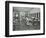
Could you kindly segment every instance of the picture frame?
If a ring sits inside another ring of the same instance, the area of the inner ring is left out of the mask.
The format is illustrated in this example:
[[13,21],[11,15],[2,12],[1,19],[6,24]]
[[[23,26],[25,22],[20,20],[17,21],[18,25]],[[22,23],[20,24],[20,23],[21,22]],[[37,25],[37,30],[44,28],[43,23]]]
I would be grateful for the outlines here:
[[[5,35],[6,37],[16,37],[17,36],[18,37],[18,36],[32,36],[32,35],[44,35],[45,34],[45,3],[37,3],[37,2],[20,2],[20,1],[5,1]],[[40,21],[38,21],[39,23],[36,23],[34,21],[29,21],[30,18],[30,20],[34,18],[35,15],[35,21],[37,17],[37,20],[40,20]],[[26,21],[23,22],[22,18],[28,19]],[[37,14],[34,14],[34,12],[36,13],[37,12]],[[17,20],[17,23],[15,23],[16,21],[15,20]],[[34,24],[36,24],[36,26],[34,26]],[[23,25],[22,22],[24,23]],[[31,26],[32,23],[33,25]],[[22,22],[20,22],[22,20]],[[31,22],[30,24],[29,22]],[[24,25],[25,23],[26,25]],[[24,26],[22,27],[22,25]],[[31,17],[30,17],[31,14]],[[35,11],[33,12],[33,11]],[[41,13],[39,14],[39,13]],[[14,14],[16,14],[14,15]],[[19,14],[21,14],[19,15]],[[39,26],[39,25],[41,25]],[[33,14],[32,13],[33,13]],[[27,14],[27,15],[26,14]],[[16,16],[15,15],[16,15]],[[24,16],[25,15],[25,16]],[[20,16],[20,17],[19,16]],[[15,22],[14,21],[15,21]],[[18,22],[19,21],[19,22]],[[19,24],[18,23],[19,23]],[[20,24],[21,23],[21,24]],[[18,25],[17,24],[18,24]],[[19,25],[20,24],[20,25]],[[21,26],[20,26],[21,25]],[[22,27],[22,28],[21,27]],[[32,28],[31,28],[32,27]],[[36,27],[37,27],[37,28]],[[29,30],[30,29],[30,30]]]

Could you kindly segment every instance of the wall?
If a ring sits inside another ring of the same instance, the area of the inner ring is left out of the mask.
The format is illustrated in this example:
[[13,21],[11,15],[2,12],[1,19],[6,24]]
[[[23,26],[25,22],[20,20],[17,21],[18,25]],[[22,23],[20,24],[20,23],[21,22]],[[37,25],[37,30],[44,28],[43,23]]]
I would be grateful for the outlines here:
[[33,13],[39,13],[40,12],[40,8],[35,8],[30,11],[31,15]]
[[[5,37],[5,2],[6,0],[0,0],[0,38],[7,38]],[[37,36],[24,36],[24,37],[8,37],[8,38],[46,38],[46,33],[45,33],[45,35],[37,35]],[[42,2],[45,3],[45,9],[46,9],[46,0],[14,0],[14,1]],[[46,20],[45,21],[46,22]],[[45,24],[46,25],[46,23]],[[46,14],[46,13],[45,13]],[[45,15],[46,16],[46,15]],[[45,18],[46,19],[46,18]],[[46,26],[45,26],[46,27]],[[46,28],[45,29],[46,29]],[[45,31],[46,32],[46,31]]]

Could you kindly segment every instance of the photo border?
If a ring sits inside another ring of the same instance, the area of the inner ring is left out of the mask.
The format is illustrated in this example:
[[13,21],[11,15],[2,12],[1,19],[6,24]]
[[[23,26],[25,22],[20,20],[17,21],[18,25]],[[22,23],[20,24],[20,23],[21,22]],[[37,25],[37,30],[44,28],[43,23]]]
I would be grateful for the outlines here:
[[[25,2],[13,1],[5,1],[5,36],[8,37],[14,37],[18,36],[16,37],[21,36],[27,36],[38,35],[44,35],[45,33],[45,3],[41,3],[33,2]],[[27,34],[15,35],[9,35],[9,3],[15,3],[26,4],[34,4],[39,5],[43,5],[43,33],[31,34]]]

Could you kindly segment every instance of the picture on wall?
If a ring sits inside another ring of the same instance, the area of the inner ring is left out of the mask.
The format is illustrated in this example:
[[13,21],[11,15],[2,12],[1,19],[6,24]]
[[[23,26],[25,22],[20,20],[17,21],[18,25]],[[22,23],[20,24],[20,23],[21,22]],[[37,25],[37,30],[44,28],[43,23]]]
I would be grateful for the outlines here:
[[10,1],[6,1],[5,4],[5,12],[6,10],[5,15],[5,20],[6,18],[5,23],[5,36],[8,37],[21,36],[35,35],[44,35],[45,33],[45,4],[44,3],[40,3],[30,2],[24,2]]

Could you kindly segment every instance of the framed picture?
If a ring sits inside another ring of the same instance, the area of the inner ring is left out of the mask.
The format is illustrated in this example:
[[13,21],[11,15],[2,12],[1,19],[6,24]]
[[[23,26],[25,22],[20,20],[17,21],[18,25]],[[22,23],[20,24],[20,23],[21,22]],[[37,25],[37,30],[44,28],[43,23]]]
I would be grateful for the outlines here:
[[12,1],[6,1],[5,4],[5,36],[8,37],[20,36],[24,36],[35,35],[44,35],[45,33],[45,3],[40,3],[30,2],[26,2]]

